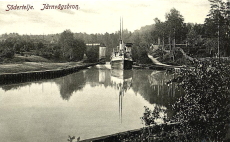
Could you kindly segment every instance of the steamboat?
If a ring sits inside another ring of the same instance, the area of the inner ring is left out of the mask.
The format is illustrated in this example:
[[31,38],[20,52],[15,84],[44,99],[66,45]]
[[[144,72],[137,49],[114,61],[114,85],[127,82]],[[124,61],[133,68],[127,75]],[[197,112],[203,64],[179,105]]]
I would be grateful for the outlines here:
[[125,70],[132,69],[133,62],[132,57],[131,49],[132,45],[132,43],[124,43],[122,39],[122,33],[123,29],[121,31],[121,25],[122,27],[123,28],[123,19],[122,21],[122,25],[120,20],[120,35],[119,46],[118,46],[114,49],[113,50],[111,57],[111,62],[110,60],[111,66],[111,68],[114,69],[121,69]]

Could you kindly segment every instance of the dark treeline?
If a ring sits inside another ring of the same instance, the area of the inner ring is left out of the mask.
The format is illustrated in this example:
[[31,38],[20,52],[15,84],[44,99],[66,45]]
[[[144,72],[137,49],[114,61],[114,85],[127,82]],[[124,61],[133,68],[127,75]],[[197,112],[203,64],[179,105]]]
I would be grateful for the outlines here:
[[[181,15],[179,11],[173,8],[165,15],[165,21],[161,21],[157,18],[153,19],[154,24],[145,26],[133,32],[128,31],[127,29],[123,30],[123,39],[126,43],[130,42],[134,44],[132,51],[134,60],[139,63],[148,63],[149,61],[147,53],[151,44],[157,44],[164,45],[164,48],[171,50],[174,43],[179,46],[178,44],[185,46],[181,47],[186,51],[186,53],[192,56],[200,57],[228,56],[230,55],[230,50],[229,45],[230,45],[229,8],[230,3],[226,3],[221,0],[210,0],[210,10],[203,24],[189,23],[185,23],[183,15]],[[0,36],[0,57],[2,62],[6,58],[10,58],[14,57],[15,53],[22,55],[28,52],[37,55],[50,59],[68,61],[75,61],[82,60],[84,53],[90,57],[90,62],[99,60],[97,54],[99,49],[87,49],[86,44],[89,43],[99,43],[104,45],[107,47],[106,56],[108,62],[113,48],[117,47],[120,36],[120,32],[119,31],[112,33],[96,34],[78,33],[74,33],[69,30],[66,30],[60,34],[38,35],[20,35],[16,33],[4,34]]]
[[50,59],[62,61],[75,61],[82,60],[84,54],[86,49],[86,46],[83,40],[75,38],[73,33],[69,30],[66,30],[60,34],[42,35],[20,35],[16,33],[4,34],[2,35],[0,45],[0,58],[2,61],[6,58],[13,58],[15,54],[23,56],[34,55],[41,56],[45,58]]

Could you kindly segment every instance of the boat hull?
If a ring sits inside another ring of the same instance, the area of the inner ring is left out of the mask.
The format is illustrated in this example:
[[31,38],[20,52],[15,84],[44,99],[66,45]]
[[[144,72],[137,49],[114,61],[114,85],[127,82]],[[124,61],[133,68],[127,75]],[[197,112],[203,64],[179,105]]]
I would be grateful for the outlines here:
[[122,69],[127,70],[132,69],[133,61],[127,60],[115,60],[113,61],[112,59],[111,64],[111,68],[114,69]]

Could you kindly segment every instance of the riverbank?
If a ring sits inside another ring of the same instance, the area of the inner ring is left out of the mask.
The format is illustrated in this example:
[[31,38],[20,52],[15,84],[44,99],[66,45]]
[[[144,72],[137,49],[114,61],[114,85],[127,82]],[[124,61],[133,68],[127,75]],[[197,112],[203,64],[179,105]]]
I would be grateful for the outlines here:
[[48,63],[42,62],[44,63],[30,62],[23,62],[25,63],[11,64],[6,64],[0,65],[0,84],[8,84],[26,82],[31,81],[44,79],[55,78],[67,75],[75,72],[79,70],[87,68],[87,67],[96,65],[98,63],[87,63],[77,62],[57,63]]
[[52,70],[63,69],[78,66],[82,66],[87,65],[87,63],[77,62],[73,62],[59,63],[41,62],[24,62],[22,63],[14,63],[4,64],[0,64],[0,74],[11,73],[29,72],[33,71],[37,71]]

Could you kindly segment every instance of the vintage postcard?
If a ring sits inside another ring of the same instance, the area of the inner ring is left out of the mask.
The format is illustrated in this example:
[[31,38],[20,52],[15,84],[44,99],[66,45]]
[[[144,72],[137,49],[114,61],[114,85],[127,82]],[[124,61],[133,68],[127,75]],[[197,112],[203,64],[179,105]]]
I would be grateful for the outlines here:
[[230,106],[230,80],[229,72],[230,66],[230,0],[224,0],[76,0],[19,0],[9,1],[0,0],[0,142],[75,142],[102,141],[111,142],[136,141],[140,142],[161,141],[230,141]]

